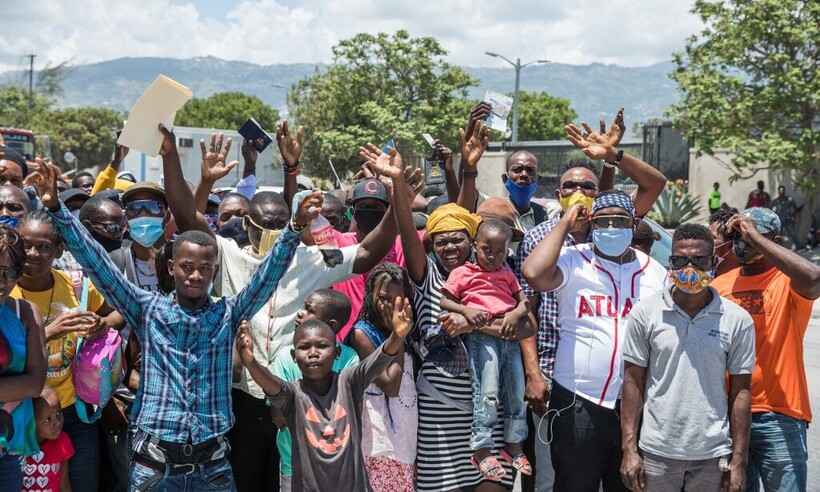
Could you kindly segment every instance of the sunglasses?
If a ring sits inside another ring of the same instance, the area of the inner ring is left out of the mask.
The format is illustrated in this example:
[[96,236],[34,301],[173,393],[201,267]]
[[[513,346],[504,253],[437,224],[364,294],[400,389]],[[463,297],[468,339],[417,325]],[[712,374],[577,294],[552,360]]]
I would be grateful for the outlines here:
[[561,188],[564,190],[568,190],[581,189],[587,191],[596,191],[598,187],[594,182],[588,181],[566,181],[561,184]]
[[605,216],[601,216],[593,217],[591,220],[592,226],[599,229],[608,228],[612,228],[623,229],[632,228],[634,224],[634,221],[631,217],[618,215],[609,215]]
[[713,264],[713,256],[684,256],[674,255],[669,257],[669,264],[672,269],[677,270],[685,267],[690,264],[702,270],[708,270],[712,268]]
[[161,216],[164,212],[164,207],[160,202],[153,200],[136,200],[127,203],[125,206],[126,213],[133,216],[139,215],[140,212],[144,211],[153,216]]
[[93,223],[93,225],[103,232],[116,236],[121,234],[124,228],[123,224],[113,223]]

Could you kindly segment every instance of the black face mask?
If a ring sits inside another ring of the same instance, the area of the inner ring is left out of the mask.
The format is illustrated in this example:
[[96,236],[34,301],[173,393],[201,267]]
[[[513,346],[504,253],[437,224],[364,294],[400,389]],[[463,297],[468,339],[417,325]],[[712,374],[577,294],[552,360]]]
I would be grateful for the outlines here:
[[378,210],[354,210],[354,214],[353,214],[358,230],[363,233],[368,233],[375,229],[384,217],[386,211]]
[[733,251],[738,260],[741,264],[745,264],[752,263],[754,259],[758,256],[758,253],[751,248],[743,239],[733,239]]
[[122,240],[116,240],[102,236],[93,231],[90,231],[91,236],[109,253],[118,249],[122,246]]
[[218,231],[218,235],[227,238],[232,239],[241,247],[248,245],[250,243],[248,234],[243,225],[243,218],[234,216],[221,226]]

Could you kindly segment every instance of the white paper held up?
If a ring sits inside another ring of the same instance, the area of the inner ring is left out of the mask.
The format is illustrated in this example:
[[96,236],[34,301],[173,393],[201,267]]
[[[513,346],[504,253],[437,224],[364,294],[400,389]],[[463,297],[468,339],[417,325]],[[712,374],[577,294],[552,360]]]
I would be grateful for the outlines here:
[[171,129],[176,112],[192,97],[192,91],[187,87],[164,75],[160,74],[148,87],[136,102],[129,113],[125,126],[118,140],[119,144],[144,153],[153,157],[157,156],[164,137],[157,127],[161,123]]
[[490,104],[491,108],[491,113],[486,120],[489,127],[502,133],[506,133],[507,129],[507,118],[512,109],[513,99],[506,95],[491,91],[487,91],[484,97],[484,101]]

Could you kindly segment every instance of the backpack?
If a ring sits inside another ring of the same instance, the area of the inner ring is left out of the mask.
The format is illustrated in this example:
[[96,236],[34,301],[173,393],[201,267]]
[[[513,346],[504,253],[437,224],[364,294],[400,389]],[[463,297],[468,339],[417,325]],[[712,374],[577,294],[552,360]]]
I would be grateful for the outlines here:
[[[92,423],[100,418],[102,410],[112,397],[114,389],[118,387],[124,376],[122,364],[122,356],[123,342],[119,332],[110,328],[106,333],[90,339],[78,338],[76,356],[72,363],[72,378],[77,399],[96,408],[90,415],[86,405],[76,405],[77,414],[81,421],[88,423]],[[80,308],[83,310],[87,309],[88,287],[89,283],[87,279],[84,281]]]

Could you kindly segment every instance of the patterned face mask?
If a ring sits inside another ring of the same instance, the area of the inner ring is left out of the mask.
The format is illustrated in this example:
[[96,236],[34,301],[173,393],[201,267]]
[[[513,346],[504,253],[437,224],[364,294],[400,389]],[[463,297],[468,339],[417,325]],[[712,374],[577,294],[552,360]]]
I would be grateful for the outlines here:
[[669,277],[675,288],[679,289],[683,292],[690,294],[696,294],[706,289],[714,278],[713,272],[699,269],[690,265],[680,269],[669,271]]

